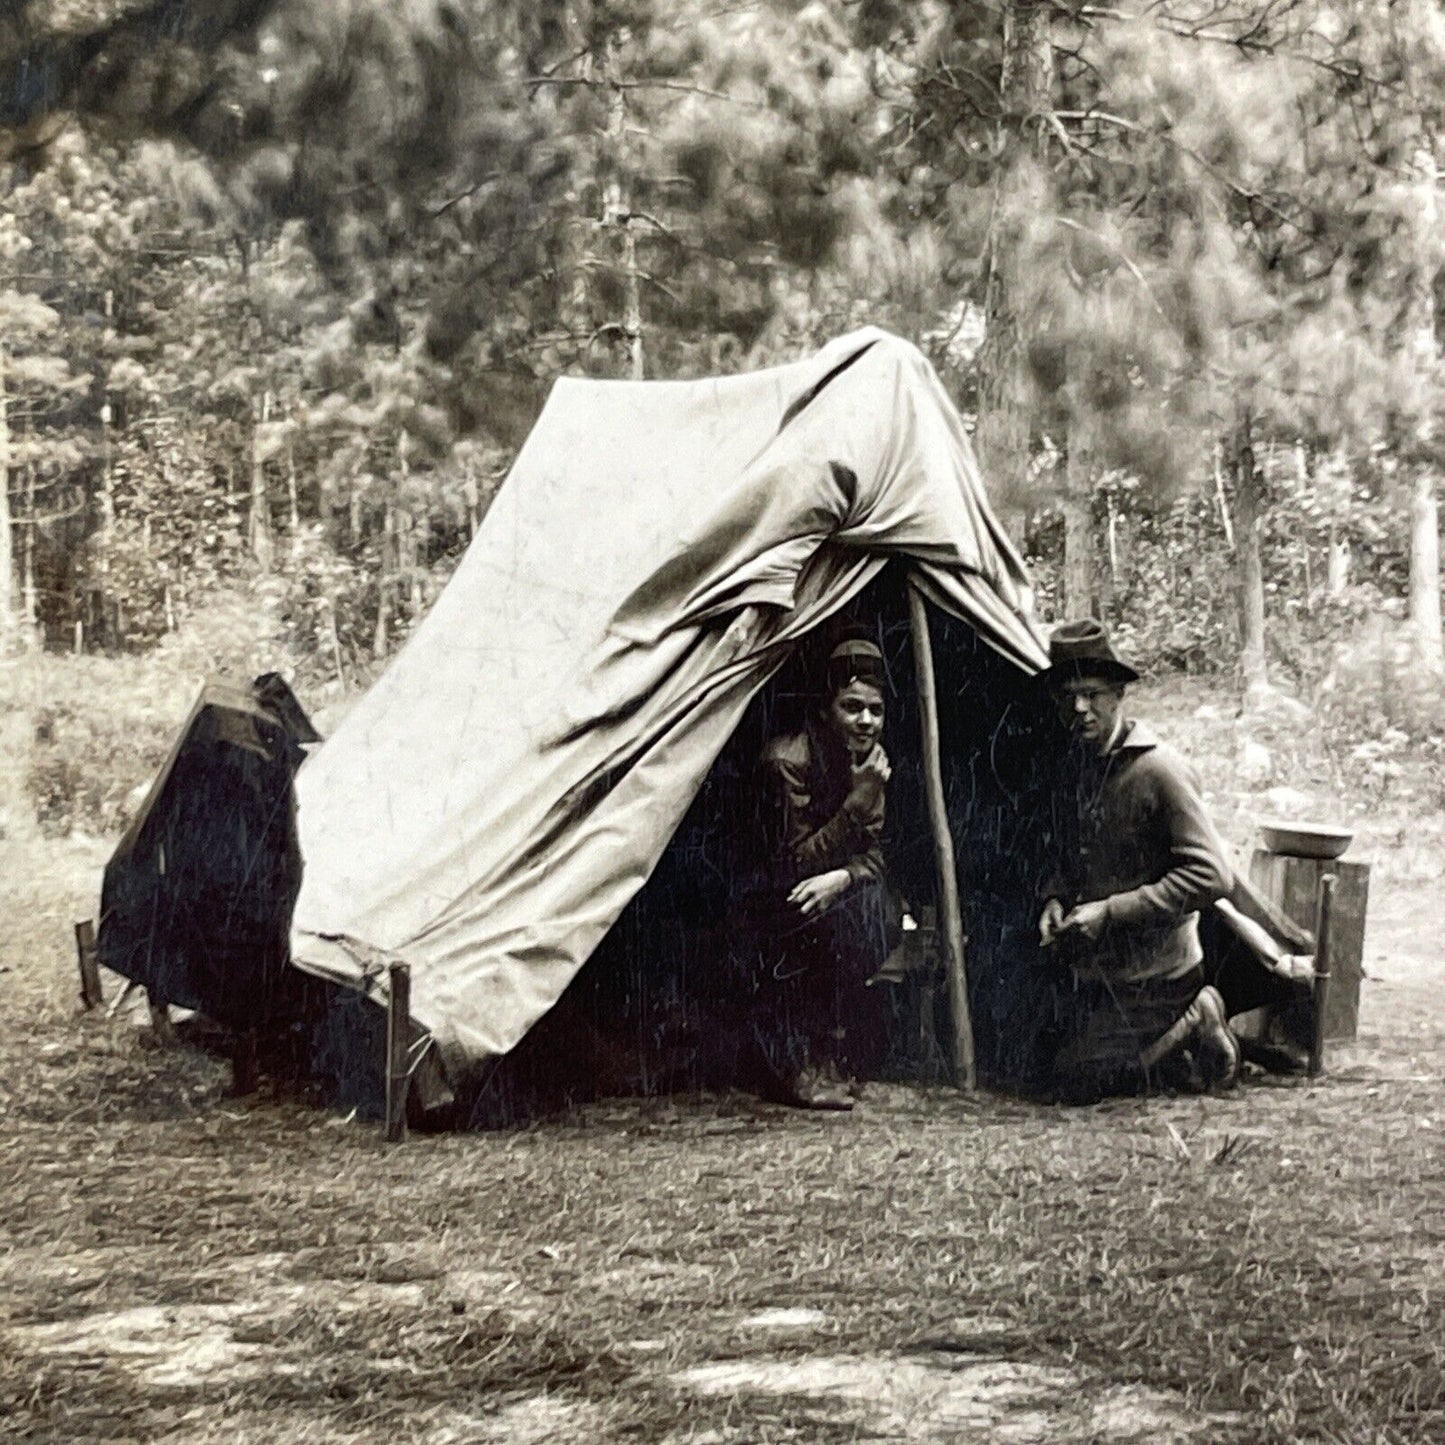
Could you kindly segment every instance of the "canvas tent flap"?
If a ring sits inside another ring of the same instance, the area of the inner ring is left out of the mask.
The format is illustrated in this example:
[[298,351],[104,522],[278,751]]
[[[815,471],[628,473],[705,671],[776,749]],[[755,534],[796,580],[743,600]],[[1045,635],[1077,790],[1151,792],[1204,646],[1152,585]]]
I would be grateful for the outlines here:
[[292,779],[302,757],[302,743],[318,737],[286,683],[269,673],[246,688],[212,680],[202,690],[153,786],[109,859],[104,874],[97,944],[102,965],[145,986],[154,1003],[170,1002],[201,1011],[222,1022],[252,1029],[266,1025],[287,958],[291,912],[301,872],[292,805]]
[[932,369],[915,348],[873,329],[844,338],[805,363],[732,378],[678,383],[560,381],[451,583],[396,660],[297,778],[305,877],[295,916],[293,955],[299,967],[375,991],[381,958],[412,963],[414,1016],[433,1032],[452,1071],[508,1051],[553,1003],[646,879],[751,698],[788,655],[790,645],[849,602],[892,557],[912,558],[927,592],[1024,669],[1044,665],[1022,566],[989,510],[963,425]]

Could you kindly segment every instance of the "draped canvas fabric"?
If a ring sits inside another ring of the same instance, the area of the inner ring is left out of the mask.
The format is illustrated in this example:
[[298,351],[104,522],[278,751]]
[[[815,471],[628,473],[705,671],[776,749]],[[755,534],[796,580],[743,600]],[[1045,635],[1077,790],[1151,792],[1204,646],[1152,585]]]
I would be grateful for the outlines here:
[[413,1017],[433,1034],[448,1069],[464,1071],[511,1049],[558,997],[647,878],[749,701],[809,630],[847,604],[892,557],[907,557],[916,585],[1026,670],[1044,665],[1022,566],[990,510],[963,425],[930,365],[915,348],[878,330],[845,336],[805,363],[724,379],[672,383],[560,380],[453,579],[396,660],[297,777],[304,877],[294,919],[293,958],[302,969],[382,995],[387,960],[411,963]]

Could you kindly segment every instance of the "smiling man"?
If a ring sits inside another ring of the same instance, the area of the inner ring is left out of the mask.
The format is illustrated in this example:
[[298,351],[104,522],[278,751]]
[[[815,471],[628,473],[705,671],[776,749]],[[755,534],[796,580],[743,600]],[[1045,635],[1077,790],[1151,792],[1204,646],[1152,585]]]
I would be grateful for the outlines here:
[[743,931],[753,941],[757,1038],[765,1057],[764,1091],[781,1102],[814,1109],[849,1109],[853,1101],[840,1073],[866,1075],[878,1062],[883,1027],[879,999],[867,986],[899,940],[901,909],[886,876],[881,846],[891,765],[883,745],[886,671],[880,648],[863,637],[842,640],[827,656],[821,691],[801,731],[772,738],[761,759],[759,796],[764,850],[763,875],[749,902]]
[[1070,970],[1065,1040],[1056,1060],[1056,1081],[1063,1096],[1081,1101],[1148,1088],[1156,1070],[1192,1060],[1206,1085],[1228,1085],[1237,1075],[1240,1049],[1227,1025],[1222,997],[1203,980],[1198,912],[1229,892],[1232,878],[1222,844],[1205,811],[1195,776],[1183,758],[1125,712],[1125,689],[1139,674],[1116,654],[1102,624],[1089,620],[1062,624],[1052,635],[1046,681],[1077,747],[1069,771],[1073,806],[1065,797],[1059,856],[1039,921],[1040,943]]

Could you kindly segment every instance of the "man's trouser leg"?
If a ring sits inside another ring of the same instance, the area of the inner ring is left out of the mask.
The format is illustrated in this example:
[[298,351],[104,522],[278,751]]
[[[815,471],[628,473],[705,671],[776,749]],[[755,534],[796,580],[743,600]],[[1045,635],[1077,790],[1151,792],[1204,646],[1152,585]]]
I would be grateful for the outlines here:
[[1055,1062],[1056,1085],[1062,1098],[1084,1103],[1113,1095],[1130,1095],[1145,1091],[1155,1081],[1144,1052],[1175,1027],[1198,998],[1203,981],[1197,970],[1179,979],[1146,980],[1130,984],[1095,978],[1077,980],[1069,1035]]
[[871,879],[855,888],[819,921],[818,938],[820,961],[819,993],[820,1019],[826,1019],[826,1036],[818,1041],[843,1072],[857,1078],[877,1077],[883,1066],[888,1046],[886,985],[871,989],[868,984],[902,936],[896,904],[883,884]]

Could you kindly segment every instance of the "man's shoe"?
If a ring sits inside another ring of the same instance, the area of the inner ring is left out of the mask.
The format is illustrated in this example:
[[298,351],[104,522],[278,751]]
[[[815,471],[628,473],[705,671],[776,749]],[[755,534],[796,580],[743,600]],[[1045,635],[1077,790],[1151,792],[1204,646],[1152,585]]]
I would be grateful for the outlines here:
[[1299,1076],[1307,1073],[1308,1061],[1306,1054],[1286,1044],[1257,1039],[1239,1038],[1238,1043],[1243,1060],[1257,1066],[1268,1073],[1284,1076]]
[[1190,1036],[1190,1048],[1207,1086],[1226,1089],[1235,1083],[1239,1075],[1241,1056],[1239,1043],[1229,1026],[1223,998],[1213,986],[1205,985],[1185,1013],[1193,1025]]
[[847,1112],[853,1108],[853,1100],[842,1086],[823,1077],[816,1070],[778,1067],[760,1051],[760,1068],[757,1093],[764,1101],[802,1109],[838,1112]]
[[806,1070],[798,1078],[795,1085],[793,1106],[824,1111],[844,1112],[853,1110],[854,1100],[846,1086],[837,1076],[836,1071],[820,1070]]

